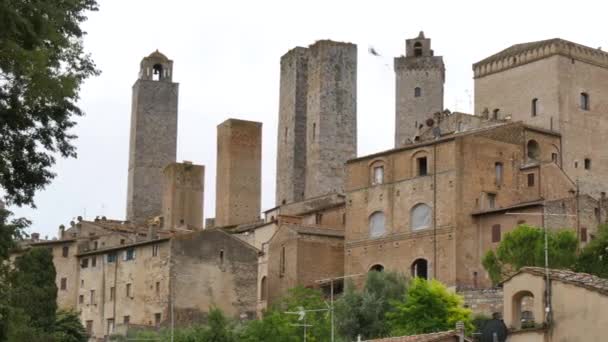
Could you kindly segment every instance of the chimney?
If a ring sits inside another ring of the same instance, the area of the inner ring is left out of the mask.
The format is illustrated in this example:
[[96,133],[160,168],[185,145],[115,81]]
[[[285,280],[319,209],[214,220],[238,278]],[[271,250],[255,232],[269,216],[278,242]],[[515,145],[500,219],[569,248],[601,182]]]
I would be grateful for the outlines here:
[[59,239],[63,239],[64,237],[65,231],[65,227],[63,224],[59,226],[59,232],[58,237]]

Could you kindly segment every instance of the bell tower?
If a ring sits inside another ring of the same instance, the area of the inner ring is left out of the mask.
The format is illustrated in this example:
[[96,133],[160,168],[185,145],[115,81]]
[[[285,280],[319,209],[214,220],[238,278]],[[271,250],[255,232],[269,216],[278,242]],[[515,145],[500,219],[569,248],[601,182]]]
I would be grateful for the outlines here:
[[395,149],[414,141],[420,127],[428,118],[432,118],[434,113],[443,111],[443,97],[445,77],[445,68],[442,56],[435,56],[431,46],[431,39],[425,37],[422,30],[416,38],[406,40],[406,55],[394,58],[394,67],[396,78],[396,109],[395,132]]
[[177,127],[178,84],[172,81],[172,72],[173,62],[157,50],[141,60],[139,76],[132,89],[132,106],[128,174],[127,209],[127,219],[131,221],[142,222],[153,216],[161,215],[162,211],[163,177],[163,170],[171,163],[176,162]]

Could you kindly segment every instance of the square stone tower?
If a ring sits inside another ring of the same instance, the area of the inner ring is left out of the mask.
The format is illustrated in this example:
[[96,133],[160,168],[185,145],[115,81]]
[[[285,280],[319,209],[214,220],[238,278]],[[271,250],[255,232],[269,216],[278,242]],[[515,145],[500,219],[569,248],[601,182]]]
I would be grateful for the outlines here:
[[260,217],[261,203],[261,157],[262,135],[262,123],[235,119],[230,119],[217,126],[217,162],[216,185],[216,209],[215,226],[220,227],[230,226],[257,221]]
[[128,174],[127,219],[131,221],[141,222],[153,216],[160,215],[162,211],[163,171],[165,167],[176,161],[178,87],[177,83],[172,82],[172,70],[173,62],[157,50],[141,61],[139,77],[133,86]]
[[396,108],[395,131],[395,147],[397,148],[409,143],[413,142],[421,126],[427,119],[432,118],[434,113],[443,111],[444,84],[445,78],[445,68],[442,56],[435,56],[431,46],[431,40],[426,38],[421,30],[418,37],[406,40],[406,56],[394,58],[394,67],[396,78]]
[[308,49],[301,47],[296,47],[285,54],[281,59],[280,93],[279,104],[279,117],[277,147],[276,205],[280,205],[304,200],[306,168],[306,131],[307,121],[306,117],[308,86],[307,79]]
[[354,44],[322,40],[308,47],[306,125],[306,170],[305,199],[321,196],[333,192],[342,193],[345,175],[345,161],[356,157],[357,151],[357,124],[356,95],[357,73],[357,48]]
[[203,165],[196,165],[189,162],[185,161],[182,163],[173,163],[167,166],[164,171],[163,217],[165,228],[172,228],[186,225],[190,229],[203,229],[204,177],[205,169]]

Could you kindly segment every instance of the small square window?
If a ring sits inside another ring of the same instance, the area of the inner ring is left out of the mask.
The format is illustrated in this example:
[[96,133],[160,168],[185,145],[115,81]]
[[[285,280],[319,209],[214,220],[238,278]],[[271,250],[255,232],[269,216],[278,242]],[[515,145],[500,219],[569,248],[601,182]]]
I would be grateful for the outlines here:
[[591,159],[587,158],[585,159],[584,160],[584,166],[586,170],[590,170],[591,168]]
[[155,326],[160,326],[161,322],[161,313],[155,313]]
[[558,154],[556,153],[552,153],[552,162],[553,162],[557,163],[558,159]]
[[126,295],[127,297],[131,297],[131,292],[132,284],[128,283],[127,285],[126,283]]
[[67,278],[61,278],[60,283],[60,290],[66,290],[67,288]]
[[96,256],[93,256],[91,259],[91,267],[96,267]]
[[79,304],[83,304],[84,302],[84,295],[79,295]]
[[112,263],[116,262],[117,255],[116,252],[111,252],[113,253],[108,253],[107,257],[107,261],[108,263]]
[[124,316],[123,319],[123,324],[129,324],[130,322],[130,316]]
[[81,260],[81,268],[87,268],[88,266],[88,260],[89,262],[88,258],[85,258]]
[[124,260],[127,261],[136,259],[135,258],[135,249],[131,248],[132,249],[127,249],[125,252]]
[[580,238],[581,242],[587,242],[588,240],[587,228],[585,227],[581,227],[580,234]]
[[62,249],[62,256],[64,257],[68,257],[69,253],[69,248],[68,246],[64,246]]
[[496,206],[496,197],[497,195],[493,193],[488,193],[487,195],[488,205],[489,209],[494,209]]

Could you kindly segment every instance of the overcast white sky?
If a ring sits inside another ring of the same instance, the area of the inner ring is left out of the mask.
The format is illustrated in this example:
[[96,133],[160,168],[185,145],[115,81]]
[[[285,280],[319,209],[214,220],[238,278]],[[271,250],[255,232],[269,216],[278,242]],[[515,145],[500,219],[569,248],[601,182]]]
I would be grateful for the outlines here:
[[[560,37],[593,47],[608,49],[606,18],[607,6],[598,1],[489,1],[336,1],[332,0],[280,1],[100,0],[100,12],[91,13],[84,27],[87,32],[85,46],[103,72],[101,76],[87,81],[81,92],[80,106],[86,113],[76,128],[78,159],[59,160],[54,170],[58,175],[54,182],[36,196],[37,209],[12,207],[15,214],[33,219],[31,231],[54,237],[58,226],[86,213],[86,218],[104,215],[110,218],[125,219],[128,151],[132,85],[136,79],[141,58],[158,49],[174,61],[174,81],[180,83],[179,98],[178,159],[205,165],[205,217],[214,217],[215,187],[216,125],[230,117],[263,122],[263,210],[274,206],[276,150],[280,56],[294,46],[306,46],[320,39],[346,41],[358,44],[358,156],[392,148],[394,125],[394,75],[391,58],[404,53],[404,39],[415,37],[421,29],[431,40],[435,54],[443,56],[446,65],[445,106],[451,110],[471,111],[473,88],[471,64],[515,43]],[[383,57],[368,55],[368,46],[373,46]]]

